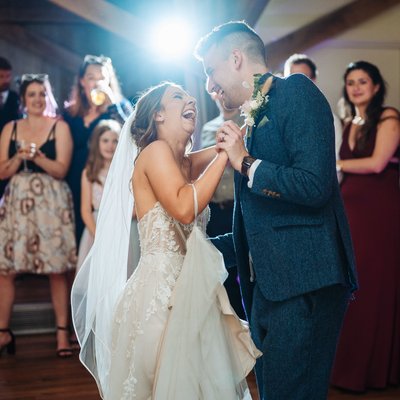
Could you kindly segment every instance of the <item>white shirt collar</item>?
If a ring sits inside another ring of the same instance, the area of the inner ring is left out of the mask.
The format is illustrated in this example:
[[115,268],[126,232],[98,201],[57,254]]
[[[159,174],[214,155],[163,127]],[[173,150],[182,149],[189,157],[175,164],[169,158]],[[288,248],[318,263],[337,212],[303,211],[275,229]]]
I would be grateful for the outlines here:
[[2,95],[2,100],[3,100],[2,102],[3,106],[6,102],[8,98],[9,92],[9,90],[5,90],[7,91],[0,92],[1,97]]

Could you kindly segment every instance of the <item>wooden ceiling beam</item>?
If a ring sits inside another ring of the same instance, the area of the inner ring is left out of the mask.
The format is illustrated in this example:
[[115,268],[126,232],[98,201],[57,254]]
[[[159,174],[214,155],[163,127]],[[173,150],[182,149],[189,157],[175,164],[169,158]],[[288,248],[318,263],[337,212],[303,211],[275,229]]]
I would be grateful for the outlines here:
[[20,24],[25,23],[31,24],[44,23],[69,24],[81,23],[87,23],[87,21],[71,13],[67,13],[58,7],[47,7],[47,9],[43,9],[43,7],[35,7],[15,8],[8,6],[0,5],[0,23],[16,23]]
[[66,70],[75,74],[77,71],[82,60],[80,56],[32,32],[30,32],[26,29],[15,24],[3,24],[0,25],[0,38],[6,40],[39,56],[52,64],[56,64]]
[[116,6],[104,0],[47,0],[50,2],[73,13],[98,26],[123,38],[137,46],[142,47],[146,46],[145,36],[147,27],[140,19]]
[[320,18],[301,28],[274,42],[266,44],[267,64],[271,70],[276,70],[291,54],[302,52],[324,41],[340,34],[349,29],[351,29],[364,22],[372,18],[396,5],[400,4],[400,0],[356,0],[351,3],[340,8]]
[[239,16],[239,19],[244,19],[250,26],[254,27],[261,15],[264,11],[270,0],[248,0],[247,4],[246,4],[242,6],[243,10],[242,16]]

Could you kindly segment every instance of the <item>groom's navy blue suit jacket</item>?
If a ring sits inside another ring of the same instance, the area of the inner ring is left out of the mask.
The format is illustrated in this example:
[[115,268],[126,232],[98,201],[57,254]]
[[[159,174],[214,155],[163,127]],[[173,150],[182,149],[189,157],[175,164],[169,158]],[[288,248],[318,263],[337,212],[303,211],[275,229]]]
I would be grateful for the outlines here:
[[[357,287],[354,258],[349,229],[336,176],[334,141],[334,128],[332,114],[328,102],[316,86],[304,75],[296,74],[284,79],[275,77],[268,93],[269,99],[265,114],[256,119],[257,125],[247,139],[247,149],[252,157],[262,160],[255,172],[252,188],[248,188],[248,179],[239,174],[235,173],[235,200],[233,233],[215,238],[213,242],[223,254],[227,267],[237,265],[246,312],[250,318],[253,286],[248,258],[250,253],[257,283],[266,299],[274,301],[279,301],[335,284],[343,284],[353,290]],[[261,79],[267,79],[271,74],[267,74]]]

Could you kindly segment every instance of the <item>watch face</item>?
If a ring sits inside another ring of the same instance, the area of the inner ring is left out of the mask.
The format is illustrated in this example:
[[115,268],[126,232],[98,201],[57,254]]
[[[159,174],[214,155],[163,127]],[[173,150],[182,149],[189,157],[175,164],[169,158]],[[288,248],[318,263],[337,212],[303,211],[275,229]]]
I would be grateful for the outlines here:
[[249,156],[245,156],[243,160],[243,162],[247,164],[251,164],[252,160],[253,159]]
[[249,169],[255,160],[253,157],[249,156],[245,156],[242,161],[241,172],[241,174],[246,176],[247,178],[247,174]]
[[255,160],[256,159],[250,156],[245,156],[243,160],[243,163],[248,164],[250,167],[252,164]]

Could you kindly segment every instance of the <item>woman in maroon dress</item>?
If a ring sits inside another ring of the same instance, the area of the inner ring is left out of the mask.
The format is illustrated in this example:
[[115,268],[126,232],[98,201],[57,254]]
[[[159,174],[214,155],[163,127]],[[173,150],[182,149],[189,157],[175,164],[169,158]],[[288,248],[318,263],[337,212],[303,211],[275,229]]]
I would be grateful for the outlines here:
[[386,90],[384,81],[377,67],[367,62],[361,61],[349,65],[344,76],[344,98],[351,107],[353,120],[344,128],[343,141],[337,166],[343,172],[342,193],[350,225],[356,257],[360,288],[350,303],[339,342],[332,378],[333,385],[354,391],[364,391],[368,388],[384,388],[390,384],[398,384],[400,380],[400,208],[399,165],[400,115],[396,109],[383,106]]

